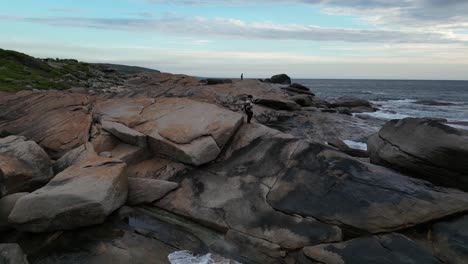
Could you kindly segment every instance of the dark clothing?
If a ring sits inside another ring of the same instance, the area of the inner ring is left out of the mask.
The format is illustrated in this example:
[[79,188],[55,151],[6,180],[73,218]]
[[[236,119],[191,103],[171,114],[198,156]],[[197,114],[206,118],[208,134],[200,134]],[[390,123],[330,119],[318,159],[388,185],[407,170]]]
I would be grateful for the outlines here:
[[241,74],[241,80],[243,80],[243,74]]
[[253,116],[253,106],[251,101],[250,99],[246,101],[244,105],[244,111],[247,115],[247,123],[250,123]]
[[251,123],[251,120],[253,116],[253,112],[251,110],[250,112],[246,112],[247,116],[247,123]]

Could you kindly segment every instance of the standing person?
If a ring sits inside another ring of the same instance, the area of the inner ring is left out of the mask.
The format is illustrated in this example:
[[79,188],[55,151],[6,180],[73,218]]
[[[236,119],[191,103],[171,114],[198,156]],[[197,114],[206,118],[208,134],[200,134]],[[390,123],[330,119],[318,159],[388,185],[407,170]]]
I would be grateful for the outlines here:
[[252,100],[253,102],[253,97],[252,95],[248,95],[246,100],[244,104],[244,111],[247,115],[247,123],[251,123],[251,120],[253,116],[253,105]]
[[243,72],[241,75],[241,82],[243,79]]

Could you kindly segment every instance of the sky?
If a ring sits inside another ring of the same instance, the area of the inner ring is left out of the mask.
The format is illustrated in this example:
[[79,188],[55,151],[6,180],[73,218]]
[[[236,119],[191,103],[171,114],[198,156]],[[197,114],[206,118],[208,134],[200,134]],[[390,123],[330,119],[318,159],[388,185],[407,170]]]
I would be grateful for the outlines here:
[[246,78],[264,78],[279,73],[286,73],[294,78],[419,79],[468,80],[468,0],[256,0],[170,0],[0,0],[0,48],[20,51],[36,57],[73,58],[88,62],[104,62],[143,66],[167,72],[209,77],[239,77],[242,72]]

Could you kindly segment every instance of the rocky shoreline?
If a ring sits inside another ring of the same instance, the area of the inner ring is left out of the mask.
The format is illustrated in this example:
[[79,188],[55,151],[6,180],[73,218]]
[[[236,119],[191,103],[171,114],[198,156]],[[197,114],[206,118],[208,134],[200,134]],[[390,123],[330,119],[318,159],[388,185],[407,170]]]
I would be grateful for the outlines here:
[[[361,114],[378,110],[366,100],[344,97],[329,102],[316,97],[311,89],[296,84],[282,74],[266,80],[200,80],[191,76],[154,72],[134,74],[117,86],[104,89],[73,89],[65,91],[24,91],[0,94],[0,257],[12,263],[170,263],[168,256],[174,252],[187,250],[195,254],[216,254],[217,263],[305,264],[320,263],[467,263],[468,225],[468,205],[467,180],[468,133],[432,119],[406,119],[387,122]],[[254,97],[254,123],[245,124],[241,105],[248,94]],[[367,142],[369,151],[351,149],[343,140]]]

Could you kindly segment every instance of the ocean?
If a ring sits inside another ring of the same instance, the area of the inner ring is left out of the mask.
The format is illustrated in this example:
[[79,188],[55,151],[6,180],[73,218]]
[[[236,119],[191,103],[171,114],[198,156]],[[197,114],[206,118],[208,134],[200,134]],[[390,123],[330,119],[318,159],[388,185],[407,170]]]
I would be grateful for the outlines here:
[[[308,87],[319,97],[329,99],[344,96],[353,96],[371,101],[379,107],[380,111],[368,115],[383,119],[399,119],[407,117],[423,117],[444,118],[452,122],[468,122],[468,81],[442,81],[396,80],[347,80],[317,79],[298,79],[293,81],[302,84]],[[444,106],[437,106],[414,104],[419,100],[433,100],[439,102],[443,102],[452,103],[452,105]]]

